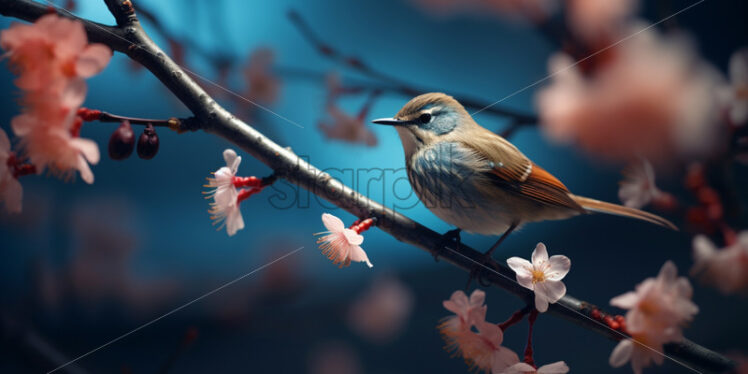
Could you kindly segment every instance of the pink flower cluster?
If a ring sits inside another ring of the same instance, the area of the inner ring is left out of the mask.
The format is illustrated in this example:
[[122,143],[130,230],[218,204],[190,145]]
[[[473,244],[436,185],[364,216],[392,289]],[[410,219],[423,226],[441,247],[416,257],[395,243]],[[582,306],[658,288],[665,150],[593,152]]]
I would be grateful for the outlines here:
[[704,282],[711,284],[725,294],[748,291],[748,231],[743,231],[738,235],[736,240],[725,248],[719,249],[706,237],[702,235],[695,237],[693,243],[693,254],[695,263],[691,271],[692,274],[699,275]]
[[670,260],[664,264],[656,278],[648,278],[638,285],[635,290],[616,297],[611,300],[611,305],[629,310],[624,319],[631,339],[622,340],[613,351],[610,357],[610,364],[614,367],[619,367],[630,361],[635,373],[640,374],[643,368],[654,362],[659,365],[664,361],[663,344],[670,342],[676,342],[683,339],[682,328],[693,319],[694,315],[698,312],[698,307],[691,301],[692,295],[692,288],[686,277],[677,277],[677,268]]
[[574,143],[589,153],[610,159],[627,161],[642,156],[656,162],[675,158],[703,156],[714,151],[726,128],[717,126],[724,103],[719,94],[725,87],[724,80],[714,69],[699,60],[688,45],[681,40],[667,39],[648,29],[637,31],[633,28],[629,39],[583,62],[594,66],[593,71],[586,71],[566,54],[558,54],[550,60],[551,84],[538,92],[536,100],[544,131],[550,139],[563,143]]
[[508,348],[501,346],[503,339],[503,332],[499,326],[485,320],[487,308],[484,304],[485,298],[485,291],[475,290],[469,297],[462,291],[456,291],[451,295],[450,299],[443,302],[445,308],[455,314],[447,318],[437,327],[447,343],[447,348],[455,351],[469,364],[478,370],[499,372],[519,362],[517,354]]
[[108,47],[102,44],[89,44],[82,23],[50,14],[40,18],[33,24],[15,24],[0,33],[0,45],[6,52],[11,67],[18,76],[14,84],[24,92],[21,101],[24,111],[12,120],[12,127],[15,135],[21,138],[20,144],[24,155],[35,165],[38,173],[46,169],[67,179],[77,170],[85,182],[93,183],[94,178],[88,163],[95,164],[100,160],[98,146],[91,140],[81,139],[79,135],[81,122],[77,117],[77,110],[84,101],[87,89],[85,79],[99,73],[109,62],[112,52]]

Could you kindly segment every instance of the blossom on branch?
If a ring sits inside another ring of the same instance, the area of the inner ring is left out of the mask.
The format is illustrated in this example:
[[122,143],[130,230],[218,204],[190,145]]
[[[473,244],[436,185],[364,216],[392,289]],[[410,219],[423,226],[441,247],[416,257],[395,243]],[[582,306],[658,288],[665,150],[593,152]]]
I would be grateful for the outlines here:
[[205,187],[213,188],[206,193],[208,198],[213,199],[209,212],[215,224],[220,224],[219,229],[225,226],[229,236],[233,236],[237,231],[244,228],[244,222],[239,207],[239,192],[235,186],[234,181],[241,159],[233,149],[226,149],[223,153],[223,157],[227,165],[220,168],[214,173],[212,177],[207,178],[208,183]]
[[658,189],[655,183],[655,172],[653,167],[650,162],[645,159],[641,159],[630,164],[623,172],[625,179],[621,182],[618,195],[623,204],[628,207],[639,209],[647,205],[661,196],[667,195]]
[[11,213],[19,213],[22,209],[22,186],[14,174],[14,170],[11,166],[9,161],[11,157],[15,157],[11,150],[11,144],[6,132],[0,129],[0,201],[4,202],[6,210]]
[[664,264],[656,278],[648,278],[636,286],[636,290],[624,294],[611,299],[611,305],[628,310],[625,319],[626,327],[631,339],[622,340],[612,352],[609,362],[614,367],[619,367],[630,361],[635,373],[640,374],[642,369],[654,362],[659,365],[664,361],[663,344],[670,342],[676,342],[683,339],[682,328],[689,322],[698,311],[698,307],[691,301],[692,289],[688,279],[684,277],[677,277],[677,270],[674,264],[669,261]]
[[0,32],[0,46],[7,51],[11,67],[19,76],[15,83],[23,92],[23,113],[13,118],[11,123],[15,134],[21,138],[20,143],[23,153],[36,167],[38,174],[47,169],[68,180],[77,169],[85,183],[93,183],[94,178],[88,163],[95,164],[100,160],[98,146],[92,141],[80,138],[81,121],[77,116],[77,111],[85,98],[87,87],[84,79],[99,73],[109,63],[112,51],[104,44],[89,44],[82,23],[51,14],[42,17],[33,24],[14,24],[8,29]]
[[718,124],[723,103],[718,94],[724,86],[723,78],[711,67],[700,61],[685,42],[678,40],[666,39],[651,30],[642,30],[601,54],[589,57],[600,60],[591,72],[583,72],[570,56],[563,54],[555,55],[549,62],[552,80],[550,85],[540,90],[536,98],[543,131],[553,141],[578,145],[587,152],[609,159],[628,161],[642,156],[654,162],[667,161],[677,157],[686,158],[710,155],[727,129]]
[[542,366],[537,369],[531,365],[523,362],[519,362],[499,372],[495,371],[492,373],[497,374],[564,374],[569,372],[569,368],[564,361],[560,361]]
[[324,234],[317,241],[323,254],[335,264],[339,264],[340,268],[349,266],[351,262],[365,262],[369,268],[373,267],[367,256],[365,251],[359,246],[363,243],[364,237],[359,234],[370,227],[371,223],[354,224],[351,228],[346,228],[342,221],[337,217],[327,213],[322,214],[322,221],[328,231],[322,232],[317,234]]
[[748,231],[742,231],[735,242],[719,250],[706,236],[700,235],[694,238],[693,245],[694,266],[691,270],[691,274],[700,276],[703,281],[713,285],[723,293],[728,294],[748,290]]
[[532,254],[532,262],[526,260],[518,257],[509,258],[507,261],[508,266],[516,273],[517,282],[522,286],[534,291],[535,295],[535,307],[541,313],[547,311],[549,303],[555,303],[566,294],[566,287],[561,281],[570,270],[571,263],[568,257],[561,255],[555,255],[549,258],[546,247],[543,243],[538,243]]
[[471,366],[480,370],[489,371],[502,370],[519,361],[518,356],[508,348],[501,346],[503,339],[503,332],[499,326],[485,321],[487,308],[484,304],[485,294],[482,290],[474,290],[469,299],[463,291],[455,291],[449,300],[443,302],[444,307],[455,314],[444,319],[438,327],[440,333],[447,344],[446,349],[455,351]]

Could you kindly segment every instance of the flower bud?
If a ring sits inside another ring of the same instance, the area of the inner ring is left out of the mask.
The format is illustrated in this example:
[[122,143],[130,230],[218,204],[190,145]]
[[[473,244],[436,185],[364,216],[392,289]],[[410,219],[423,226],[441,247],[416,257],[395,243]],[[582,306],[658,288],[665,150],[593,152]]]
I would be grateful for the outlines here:
[[152,124],[149,123],[144,130],[140,137],[138,142],[137,149],[138,156],[142,159],[151,159],[155,156],[158,151],[159,147],[159,139],[156,133],[155,129]]
[[121,124],[111,135],[108,146],[109,157],[114,160],[123,160],[130,156],[133,150],[135,142],[134,137],[134,132],[129,121],[125,120]]

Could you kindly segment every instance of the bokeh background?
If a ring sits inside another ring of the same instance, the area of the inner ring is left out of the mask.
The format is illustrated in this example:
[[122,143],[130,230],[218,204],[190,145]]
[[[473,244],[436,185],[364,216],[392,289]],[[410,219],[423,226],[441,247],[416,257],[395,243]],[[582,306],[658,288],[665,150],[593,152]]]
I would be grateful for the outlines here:
[[[154,160],[114,161],[105,157],[94,168],[95,184],[69,183],[43,176],[24,178],[24,212],[19,215],[0,214],[0,310],[2,321],[0,373],[50,371],[45,346],[71,359],[301,246],[297,253],[80,360],[72,369],[82,372],[174,373],[230,372],[363,373],[466,372],[466,364],[446,352],[435,326],[448,313],[440,303],[465,284],[468,275],[375,229],[366,232],[364,245],[374,266],[371,270],[358,263],[340,270],[318,252],[313,234],[323,230],[319,215],[329,211],[350,223],[354,218],[329,203],[283,183],[277,188],[299,197],[283,210],[270,200],[278,191],[269,189],[242,204],[246,228],[231,238],[211,225],[202,186],[206,177],[223,163],[221,153],[230,143],[205,133],[177,134],[160,129],[161,148]],[[187,37],[206,50],[241,61],[260,46],[272,49],[279,70],[338,71],[345,77],[357,76],[321,56],[288,20],[287,11],[296,9],[328,43],[412,84],[496,101],[547,76],[547,59],[559,47],[531,26],[484,14],[435,15],[406,0],[235,1],[139,0],[175,35]],[[655,275],[666,259],[673,259],[682,274],[690,268],[690,234],[608,216],[590,216],[531,225],[511,237],[499,250],[498,257],[527,256],[538,241],[546,243],[551,252],[569,255],[574,266],[565,280],[570,294],[601,306],[647,277]],[[251,122],[275,140],[388,207],[411,191],[404,179],[372,183],[341,170],[392,169],[392,176],[404,178],[404,161],[399,139],[391,128],[373,128],[379,144],[369,147],[326,139],[316,125],[325,115],[326,88],[324,79],[279,74],[283,86],[272,110],[302,127],[268,113],[255,113]],[[85,106],[138,117],[187,116],[187,111],[148,71],[135,69],[125,56],[117,53],[104,72],[90,80]],[[574,193],[616,202],[621,166],[596,160],[573,149],[550,144],[534,127],[520,129],[511,140],[537,163],[561,178]],[[746,2],[708,0],[659,26],[664,29],[676,27],[688,30],[702,56],[724,72],[731,52],[748,41]],[[565,360],[574,372],[629,372],[631,368],[611,369],[606,360],[615,343],[549,315],[542,315],[535,333],[536,363]],[[748,351],[748,304],[743,296],[724,296],[693,281],[699,313],[684,335],[719,352],[738,353]],[[384,293],[382,300],[397,300],[393,313],[402,324],[387,329],[389,322],[371,332],[359,325],[374,325],[377,316],[365,315],[372,289]],[[5,65],[0,70],[0,126],[8,132],[10,119],[19,112],[12,75]],[[502,321],[522,303],[500,289],[487,290],[488,320]],[[654,23],[693,1],[644,1],[640,15]],[[391,117],[409,98],[385,93],[373,104],[367,118]],[[113,22],[102,1],[78,0],[75,14],[105,23]],[[438,232],[452,229],[419,203],[402,212]],[[96,140],[103,152],[115,124],[89,123],[83,127],[83,136]],[[534,86],[502,102],[501,106],[533,113]],[[522,351],[527,329],[525,322],[507,331],[504,345]],[[190,68],[210,79],[218,79],[214,67],[187,49]],[[245,153],[239,174],[263,176],[270,171]],[[463,241],[476,248],[488,248],[495,238],[464,234]],[[481,113],[475,118],[486,127],[500,131],[507,122]],[[355,113],[366,97],[341,100],[340,107]],[[688,371],[671,362],[646,372],[678,373]],[[227,81],[230,88],[241,91],[241,75],[232,73]],[[745,168],[736,167],[738,186],[746,187]],[[164,36],[151,32],[155,41],[165,46]],[[0,28],[7,28],[12,20],[0,17]],[[662,182],[678,189],[679,180]]]

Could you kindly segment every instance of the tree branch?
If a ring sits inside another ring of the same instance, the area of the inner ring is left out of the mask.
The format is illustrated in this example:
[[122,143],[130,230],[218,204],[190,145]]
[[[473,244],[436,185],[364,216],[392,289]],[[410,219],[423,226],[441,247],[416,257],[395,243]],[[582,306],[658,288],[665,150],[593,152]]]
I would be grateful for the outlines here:
[[[240,120],[218,104],[150,39],[140,25],[135,15],[128,13],[127,0],[105,0],[121,27],[110,27],[82,19],[91,41],[105,43],[115,50],[124,53],[147,68],[193,113],[203,130],[220,136],[233,143],[274,170],[277,175],[333,203],[359,218],[376,218],[378,227],[400,241],[410,244],[441,258],[467,272],[483,261],[483,254],[462,244],[458,252],[445,247],[442,235],[366,197],[300,158],[292,151],[277,144],[244,122]],[[701,371],[718,373],[727,371],[734,367],[735,363],[721,355],[687,340],[665,345],[665,354]],[[567,295],[549,308],[550,313],[561,317],[613,340],[620,340],[625,336],[588,316],[594,306]],[[533,302],[533,293],[514,282],[514,273],[503,264],[492,263],[496,271],[485,272],[481,275],[488,282],[513,294],[529,303]],[[32,21],[49,12],[49,8],[29,0],[0,0],[0,14]],[[62,16],[79,19],[73,15],[62,12]]]

